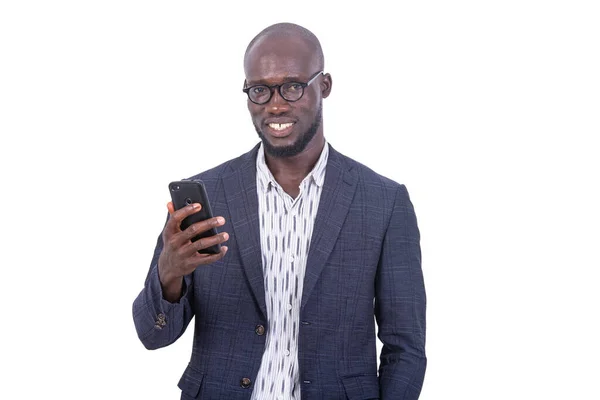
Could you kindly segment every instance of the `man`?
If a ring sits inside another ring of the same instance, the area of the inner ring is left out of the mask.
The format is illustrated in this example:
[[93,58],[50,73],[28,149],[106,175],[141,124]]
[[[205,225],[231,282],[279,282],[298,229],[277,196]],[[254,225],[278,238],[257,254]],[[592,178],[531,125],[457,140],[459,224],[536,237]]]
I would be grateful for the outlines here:
[[[324,71],[324,59],[319,41],[311,32],[295,24],[277,24],[264,29],[249,44],[244,59],[248,108],[261,142],[248,153],[192,178],[204,181],[216,217],[180,231],[181,220],[200,209],[197,204],[175,211],[169,202],[169,218],[157,243],[146,283],[133,305],[134,322],[141,341],[149,350],[167,346],[179,338],[195,315],[195,330],[191,360],[180,381],[183,399],[418,399],[426,367],[425,344],[425,293],[421,267],[419,229],[406,188],[343,156],[325,141],[322,119],[322,100],[332,92],[332,77]],[[213,226],[219,227],[220,234],[192,243],[189,239]],[[202,255],[196,250],[227,242],[219,255]],[[383,344],[378,377],[374,316],[378,324],[378,335]]]

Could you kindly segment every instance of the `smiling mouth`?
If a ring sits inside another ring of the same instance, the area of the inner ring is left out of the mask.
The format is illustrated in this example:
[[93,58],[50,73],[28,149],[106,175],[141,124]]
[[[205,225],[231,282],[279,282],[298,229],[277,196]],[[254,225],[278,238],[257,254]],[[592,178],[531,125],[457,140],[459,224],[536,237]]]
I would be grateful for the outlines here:
[[267,125],[269,134],[273,137],[278,138],[282,138],[286,137],[292,133],[295,122],[290,122],[286,123],[268,123]]
[[286,123],[282,124],[276,123],[271,123],[267,125],[272,129],[276,131],[282,131],[293,126],[295,124],[293,123]]

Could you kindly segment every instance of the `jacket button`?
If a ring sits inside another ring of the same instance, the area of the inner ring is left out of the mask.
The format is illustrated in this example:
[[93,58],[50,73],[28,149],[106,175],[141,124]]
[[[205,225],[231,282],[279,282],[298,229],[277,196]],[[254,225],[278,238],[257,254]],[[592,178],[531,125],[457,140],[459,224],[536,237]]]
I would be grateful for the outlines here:
[[260,336],[264,335],[265,331],[265,329],[263,325],[257,325],[255,329],[255,333]]
[[251,384],[251,380],[248,378],[245,378],[241,379],[241,386],[244,388],[249,388]]
[[162,329],[165,325],[166,327],[166,318],[165,314],[161,313],[160,312],[157,316],[157,320],[155,322],[155,328],[160,329]]

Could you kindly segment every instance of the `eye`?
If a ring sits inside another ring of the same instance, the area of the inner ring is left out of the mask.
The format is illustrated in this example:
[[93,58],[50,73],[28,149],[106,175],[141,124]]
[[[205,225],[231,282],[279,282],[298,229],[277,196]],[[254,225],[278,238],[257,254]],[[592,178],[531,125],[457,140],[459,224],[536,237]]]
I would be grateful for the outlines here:
[[293,92],[294,91],[298,91],[302,90],[302,85],[299,83],[292,82],[285,88],[288,90]]
[[256,86],[251,89],[253,93],[258,95],[261,94],[265,93],[266,89],[266,87],[262,86]]

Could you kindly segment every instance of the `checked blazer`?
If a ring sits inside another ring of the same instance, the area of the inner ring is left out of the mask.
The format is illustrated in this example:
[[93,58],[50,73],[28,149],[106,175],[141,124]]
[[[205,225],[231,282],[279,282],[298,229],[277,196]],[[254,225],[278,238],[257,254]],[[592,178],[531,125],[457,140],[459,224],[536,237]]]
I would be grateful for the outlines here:
[[[377,174],[365,166],[339,153],[330,145],[324,183],[308,255],[301,303],[298,345],[298,358],[302,399],[388,399],[415,400],[419,397],[426,369],[425,338],[426,297],[421,266],[420,235],[414,210],[405,186]],[[170,303],[163,299],[157,267],[163,244],[159,236],[144,287],[133,303],[133,317],[138,336],[147,349],[157,349],[175,342],[194,318],[194,334],[191,358],[178,384],[182,391],[181,399],[250,399],[261,362],[268,329],[260,240],[256,174],[257,146],[247,153],[193,177],[204,181],[214,215],[221,215],[227,220],[221,230],[229,233],[228,251],[223,259],[211,265],[201,266],[184,278],[184,294],[178,303]],[[377,323],[377,335],[383,344],[378,371],[377,366],[375,319]]]

